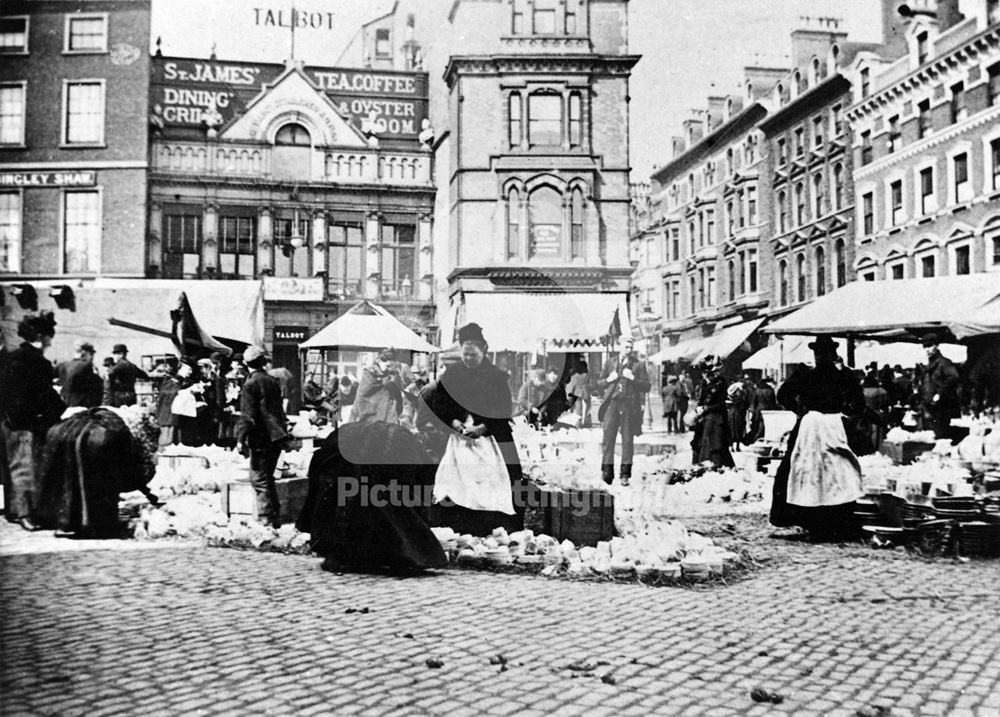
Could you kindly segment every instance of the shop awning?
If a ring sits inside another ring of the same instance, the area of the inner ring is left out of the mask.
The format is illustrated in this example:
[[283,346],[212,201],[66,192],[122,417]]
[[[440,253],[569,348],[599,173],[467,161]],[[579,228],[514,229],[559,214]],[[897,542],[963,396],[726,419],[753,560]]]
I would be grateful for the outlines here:
[[[855,347],[855,368],[862,368],[874,362],[881,366],[887,365],[911,368],[919,363],[927,363],[926,353],[919,344],[904,342],[879,343],[874,341],[858,341]],[[813,352],[807,347],[812,339],[808,337],[788,336],[767,346],[744,360],[742,364],[743,369],[780,370],[783,365],[806,364],[812,365],[814,361]],[[967,350],[965,346],[954,344],[941,344],[941,353],[954,362],[963,363],[967,360]],[[840,357],[847,360],[846,339],[835,339]]]
[[[98,278],[81,286],[72,286],[75,304],[75,311],[59,310],[49,296],[49,286],[65,283],[56,280],[29,282],[37,289],[40,310],[55,310],[57,324],[50,357],[61,360],[72,355],[75,341],[88,341],[96,347],[98,361],[109,355],[114,344],[121,343],[128,346],[131,358],[138,364],[143,355],[177,354],[171,335],[173,324],[170,312],[177,308],[180,293],[186,293],[192,311],[204,332],[212,337],[245,344],[263,344],[264,324],[262,285],[261,281],[219,281]],[[11,311],[8,318],[0,321],[0,328],[11,337],[16,337],[16,325],[25,312]]]
[[262,282],[247,280],[222,281],[194,280],[116,279],[99,278],[94,280],[93,291],[101,291],[111,297],[111,312],[106,317],[156,329],[171,330],[171,321],[169,311],[177,307],[178,295],[184,293],[202,329],[211,336],[252,345],[264,345],[264,311]]
[[492,351],[536,352],[544,347],[549,351],[569,351],[601,348],[603,339],[630,326],[625,294],[599,293],[497,293],[466,293],[462,323],[476,322],[482,326],[484,335]]
[[439,349],[426,341],[415,333],[384,308],[367,301],[361,301],[309,339],[298,346],[303,349],[324,349],[335,348],[368,351],[391,347],[396,349],[421,352],[437,352]]
[[812,334],[873,336],[897,334],[901,339],[916,338],[921,332],[947,328],[956,339],[1000,332],[1000,277],[992,272],[971,275],[869,282],[861,281],[849,283],[769,325],[764,331],[781,334]]
[[658,352],[649,357],[652,362],[659,363],[669,361],[674,362],[682,360],[690,360],[699,355],[711,342],[715,336],[708,336],[679,342],[673,345],[664,347]]
[[706,337],[707,343],[698,355],[693,358],[697,361],[709,355],[713,355],[724,359],[737,350],[764,321],[764,317],[725,327],[716,331],[712,336]]

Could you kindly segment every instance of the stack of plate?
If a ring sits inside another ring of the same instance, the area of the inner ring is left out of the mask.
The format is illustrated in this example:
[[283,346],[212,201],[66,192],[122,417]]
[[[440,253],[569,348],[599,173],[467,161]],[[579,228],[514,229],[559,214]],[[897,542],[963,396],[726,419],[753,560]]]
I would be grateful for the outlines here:
[[934,510],[938,517],[958,521],[971,521],[976,520],[982,516],[982,506],[972,497],[943,497],[934,499]]
[[700,556],[692,556],[682,560],[681,563],[682,574],[686,577],[694,579],[703,579],[709,577],[711,570],[708,561]]

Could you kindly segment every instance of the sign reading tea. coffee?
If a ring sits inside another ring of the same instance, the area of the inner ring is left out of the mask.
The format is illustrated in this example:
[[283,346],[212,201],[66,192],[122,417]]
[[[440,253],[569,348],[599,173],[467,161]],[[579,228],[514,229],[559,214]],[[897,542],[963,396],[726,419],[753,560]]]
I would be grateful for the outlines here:
[[[249,104],[285,71],[284,65],[157,57],[153,59],[153,78],[151,92],[151,114],[162,124],[164,137],[191,138],[204,131],[208,119],[213,126],[223,127],[244,112]],[[310,82],[327,95],[341,115],[361,131],[374,133],[381,139],[417,141],[423,119],[427,117],[428,93],[427,75],[423,73],[380,71],[339,68],[305,67],[304,72]]]

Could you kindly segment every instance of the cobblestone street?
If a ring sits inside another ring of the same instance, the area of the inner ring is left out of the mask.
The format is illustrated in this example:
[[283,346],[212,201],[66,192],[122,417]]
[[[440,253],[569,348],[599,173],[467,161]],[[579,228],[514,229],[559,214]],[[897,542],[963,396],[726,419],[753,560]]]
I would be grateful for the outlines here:
[[[748,534],[763,562],[757,573],[727,586],[653,589],[636,584],[593,583],[459,571],[406,579],[324,573],[315,558],[157,543],[158,549],[23,552],[2,556],[2,713],[8,715],[312,715],[360,712],[376,714],[659,714],[674,715],[855,714],[860,707],[890,706],[893,714],[1000,715],[1000,569],[996,561],[927,561],[898,553],[770,538],[761,518],[755,517],[757,534]],[[781,704],[754,704],[749,692],[758,685],[785,697]]]

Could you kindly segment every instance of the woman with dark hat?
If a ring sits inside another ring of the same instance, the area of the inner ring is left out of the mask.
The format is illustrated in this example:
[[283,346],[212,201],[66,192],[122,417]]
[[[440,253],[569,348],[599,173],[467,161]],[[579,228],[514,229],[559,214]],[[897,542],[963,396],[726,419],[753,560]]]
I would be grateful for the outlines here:
[[[423,431],[429,431],[427,442],[436,464],[446,451],[447,444],[456,436],[471,441],[486,438],[494,439],[499,449],[511,486],[519,490],[522,484],[521,466],[512,434],[512,398],[509,386],[509,374],[495,366],[486,356],[488,345],[479,325],[471,322],[459,330],[458,339],[461,349],[461,361],[449,366],[436,383],[429,386],[422,395],[428,409],[419,427]],[[514,501],[514,514],[499,510],[481,510],[465,507],[462,499],[452,496],[454,505],[436,505],[432,515],[434,525],[448,526],[461,533],[487,535],[495,528],[502,527],[509,531],[523,528],[523,506]]]
[[37,505],[38,489],[40,477],[39,466],[43,444],[48,429],[59,421],[66,406],[53,387],[54,368],[43,352],[50,346],[54,336],[56,323],[51,312],[43,312],[40,316],[27,316],[18,325],[18,334],[23,340],[21,346],[9,354],[0,377],[0,419],[6,422],[6,452],[10,467],[9,476],[5,473],[4,493],[6,497],[5,514],[10,522],[19,522],[27,529],[35,529],[30,517]]
[[854,501],[862,495],[860,465],[849,445],[845,422],[854,426],[864,407],[863,390],[853,372],[840,362],[835,341],[827,336],[820,336],[808,345],[814,351],[815,367],[804,366],[787,379],[777,391],[777,402],[800,416],[788,440],[787,450],[775,476],[770,522],[777,526],[799,525],[815,535],[826,537],[845,537],[851,535]]
[[695,425],[695,437],[692,442],[694,450],[694,463],[709,462],[716,467],[733,467],[735,463],[730,452],[731,439],[726,402],[728,385],[721,372],[721,361],[712,355],[708,355],[701,361],[702,381],[698,390],[700,406]]

